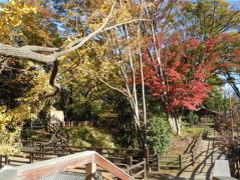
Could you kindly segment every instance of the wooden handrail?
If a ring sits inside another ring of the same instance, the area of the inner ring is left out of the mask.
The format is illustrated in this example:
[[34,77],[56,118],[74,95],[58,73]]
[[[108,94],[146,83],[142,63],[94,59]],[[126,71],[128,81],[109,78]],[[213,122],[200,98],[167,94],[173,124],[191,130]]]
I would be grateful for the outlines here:
[[137,167],[144,165],[145,162],[143,161],[138,163],[134,165],[133,164],[130,168],[129,166],[129,170],[131,170]]
[[38,179],[44,176],[48,176],[62,172],[68,169],[75,168],[84,165],[88,166],[94,164],[99,166],[113,174],[117,177],[123,180],[133,180],[134,178],[132,177],[102,156],[94,151],[84,151],[86,152],[82,152],[69,155],[56,158],[38,162],[32,164],[28,164],[16,167],[13,168],[16,169],[18,179],[24,180],[28,180],[32,178]]
[[115,175],[117,177],[123,180],[134,179],[134,178],[129,175],[115,165],[108,160],[99,154],[97,152],[95,156],[95,161],[97,165],[98,165],[104,169]]

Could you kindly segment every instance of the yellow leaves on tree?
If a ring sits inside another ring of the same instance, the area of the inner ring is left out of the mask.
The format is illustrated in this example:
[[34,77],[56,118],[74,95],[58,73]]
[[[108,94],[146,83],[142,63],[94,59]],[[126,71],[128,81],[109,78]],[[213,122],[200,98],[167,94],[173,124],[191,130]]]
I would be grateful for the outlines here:
[[22,19],[26,14],[35,13],[35,15],[37,11],[36,6],[29,2],[29,4],[27,1],[15,0],[9,0],[9,4],[5,4],[1,7],[0,5],[0,17],[1,17],[0,21],[1,35],[8,34],[9,32],[4,27],[6,26],[15,27],[20,25],[22,21]]
[[[2,106],[0,106],[0,120],[1,118],[0,125],[0,132],[1,130],[0,137],[0,154],[3,155],[10,155],[15,153],[19,150],[20,144],[19,138],[21,130],[21,123],[14,121],[16,119],[13,119],[22,113],[22,112],[26,112],[26,110],[22,108],[18,108],[18,110],[6,111],[6,107]],[[18,123],[17,124],[17,125],[14,124]]]
[[0,106],[0,155],[10,155],[15,153],[19,150],[20,146],[20,134],[22,129],[23,121],[27,119],[37,119],[37,115],[43,107],[46,101],[38,101],[40,96],[44,96],[52,91],[52,87],[48,83],[50,75],[44,72],[44,70],[39,70],[34,72],[34,76],[30,82],[33,86],[23,97],[16,99],[22,104],[12,109],[8,109],[4,106]]

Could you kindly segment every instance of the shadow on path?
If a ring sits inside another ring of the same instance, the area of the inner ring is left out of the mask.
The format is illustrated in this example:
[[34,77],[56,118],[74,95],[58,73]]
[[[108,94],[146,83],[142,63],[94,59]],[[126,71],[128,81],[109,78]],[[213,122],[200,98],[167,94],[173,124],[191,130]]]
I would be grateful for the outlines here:
[[153,177],[153,179],[164,180],[172,180],[170,179],[175,180],[186,180],[186,178],[182,177],[177,177],[173,175],[167,174],[163,174],[165,173],[161,174],[156,174],[158,175],[154,174],[155,175],[150,175],[149,174],[148,179],[152,179]]
[[[212,170],[214,166],[214,162],[216,159],[220,159],[223,155],[224,154],[219,153],[219,150],[213,147],[214,141],[213,139],[209,139],[202,142],[206,143],[207,140],[207,147],[205,143],[204,146],[204,148],[202,152],[198,155],[197,161],[194,165],[192,170],[188,170],[188,167],[183,170],[176,175],[177,178],[180,178],[180,176],[183,176],[188,179],[192,180],[199,179],[203,179],[207,180],[211,179],[211,176]],[[186,173],[186,172],[190,173],[187,178]]]

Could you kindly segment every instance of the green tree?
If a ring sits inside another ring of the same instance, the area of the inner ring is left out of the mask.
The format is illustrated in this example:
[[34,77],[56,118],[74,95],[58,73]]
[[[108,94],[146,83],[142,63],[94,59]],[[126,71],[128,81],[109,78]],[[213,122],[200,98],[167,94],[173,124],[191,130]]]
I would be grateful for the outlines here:
[[171,140],[171,132],[169,126],[167,122],[167,118],[163,116],[158,116],[160,117],[152,117],[149,122],[149,124],[147,136],[148,143],[150,148],[153,149],[154,153],[162,155],[166,151],[170,144]]
[[213,85],[211,92],[210,92],[208,97],[204,103],[203,106],[210,110],[214,110],[218,112],[221,112],[226,108],[227,104],[227,103],[222,90],[221,88],[214,86]]

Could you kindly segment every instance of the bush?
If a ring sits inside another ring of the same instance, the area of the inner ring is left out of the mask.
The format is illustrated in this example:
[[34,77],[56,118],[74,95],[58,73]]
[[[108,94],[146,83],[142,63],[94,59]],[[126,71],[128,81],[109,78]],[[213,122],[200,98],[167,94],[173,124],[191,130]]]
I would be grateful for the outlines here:
[[71,145],[89,147],[100,147],[111,148],[115,148],[115,144],[113,143],[113,139],[110,135],[103,131],[89,126],[86,126],[82,127],[76,127],[68,129],[67,132],[69,135],[70,139],[70,143]]
[[150,119],[148,127],[147,140],[149,147],[153,150],[155,154],[163,154],[168,148],[170,144],[171,140],[171,131],[167,122],[167,121],[166,117],[154,117]]

